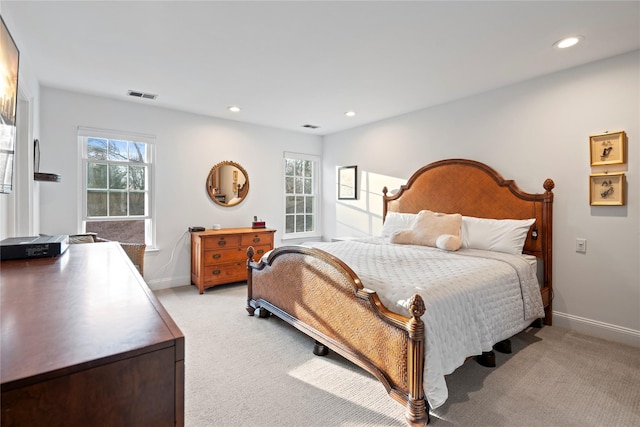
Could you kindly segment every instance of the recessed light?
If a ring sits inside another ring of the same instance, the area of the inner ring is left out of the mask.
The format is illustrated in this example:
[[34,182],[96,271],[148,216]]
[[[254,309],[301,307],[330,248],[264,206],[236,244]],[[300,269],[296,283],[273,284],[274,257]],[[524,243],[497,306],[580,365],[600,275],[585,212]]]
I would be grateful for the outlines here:
[[557,48],[562,49],[574,46],[580,42],[584,39],[584,36],[578,35],[575,36],[567,37],[558,41],[552,45]]
[[228,105],[227,109],[232,112],[236,113],[241,111],[241,108],[237,106],[233,105],[229,106]]
[[356,114],[356,112],[351,110],[346,112],[345,111],[345,116],[350,117],[354,117]]

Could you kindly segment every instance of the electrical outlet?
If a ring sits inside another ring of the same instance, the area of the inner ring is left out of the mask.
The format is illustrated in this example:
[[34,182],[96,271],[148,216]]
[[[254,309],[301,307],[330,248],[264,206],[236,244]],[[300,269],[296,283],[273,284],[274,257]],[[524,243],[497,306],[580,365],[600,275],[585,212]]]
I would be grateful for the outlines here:
[[586,253],[587,240],[583,238],[576,238],[576,252],[581,253]]

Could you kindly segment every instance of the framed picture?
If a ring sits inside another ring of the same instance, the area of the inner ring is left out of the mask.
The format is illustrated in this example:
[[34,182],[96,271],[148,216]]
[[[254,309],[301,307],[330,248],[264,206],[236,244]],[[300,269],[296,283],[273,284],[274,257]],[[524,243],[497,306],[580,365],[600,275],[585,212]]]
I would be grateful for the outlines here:
[[0,68],[2,72],[0,76],[0,86],[1,90],[0,97],[0,193],[12,193],[13,172],[16,138],[16,116],[18,81],[19,51],[4,22],[0,16]]
[[618,131],[620,132],[606,133],[590,136],[590,156],[591,166],[607,165],[612,164],[622,164],[626,162],[625,154],[625,149],[626,135],[624,131]]
[[594,174],[590,175],[590,205],[595,206],[620,206],[625,204],[625,173],[610,173],[608,174]]
[[343,167],[338,167],[338,200],[353,200],[357,199],[357,166],[347,166]]

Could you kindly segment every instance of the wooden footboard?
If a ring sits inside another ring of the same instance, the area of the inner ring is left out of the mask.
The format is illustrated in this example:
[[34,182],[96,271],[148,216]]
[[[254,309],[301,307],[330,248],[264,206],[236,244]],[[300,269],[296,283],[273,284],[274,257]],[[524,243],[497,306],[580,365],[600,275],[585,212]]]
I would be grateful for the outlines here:
[[423,426],[429,422],[428,406],[425,400],[423,384],[424,366],[424,324],[420,317],[424,314],[425,308],[422,298],[416,294],[411,301],[410,317],[401,316],[391,312],[382,304],[375,292],[365,289],[357,275],[341,260],[319,249],[297,246],[285,246],[273,250],[258,263],[253,262],[254,251],[252,247],[247,250],[248,288],[247,310],[252,316],[256,309],[264,309],[289,323],[307,335],[325,345],[366,370],[379,379],[391,397],[406,406],[406,419],[411,426]]

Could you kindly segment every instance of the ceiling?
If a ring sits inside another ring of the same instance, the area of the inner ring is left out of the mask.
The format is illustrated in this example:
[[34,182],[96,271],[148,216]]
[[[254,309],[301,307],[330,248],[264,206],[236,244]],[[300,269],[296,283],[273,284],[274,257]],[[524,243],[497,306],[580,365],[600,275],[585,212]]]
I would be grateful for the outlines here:
[[[28,65],[42,85],[300,132],[324,135],[447,102],[640,48],[640,1],[386,1],[194,1],[70,1],[1,1],[0,10]],[[584,35],[584,42],[564,51],[553,48],[553,43],[568,35]],[[156,101],[127,96],[128,89],[158,95]],[[233,104],[243,109],[235,114],[226,109]],[[349,109],[358,112],[354,118],[343,115]],[[316,130],[301,127],[306,124],[319,126]]]

